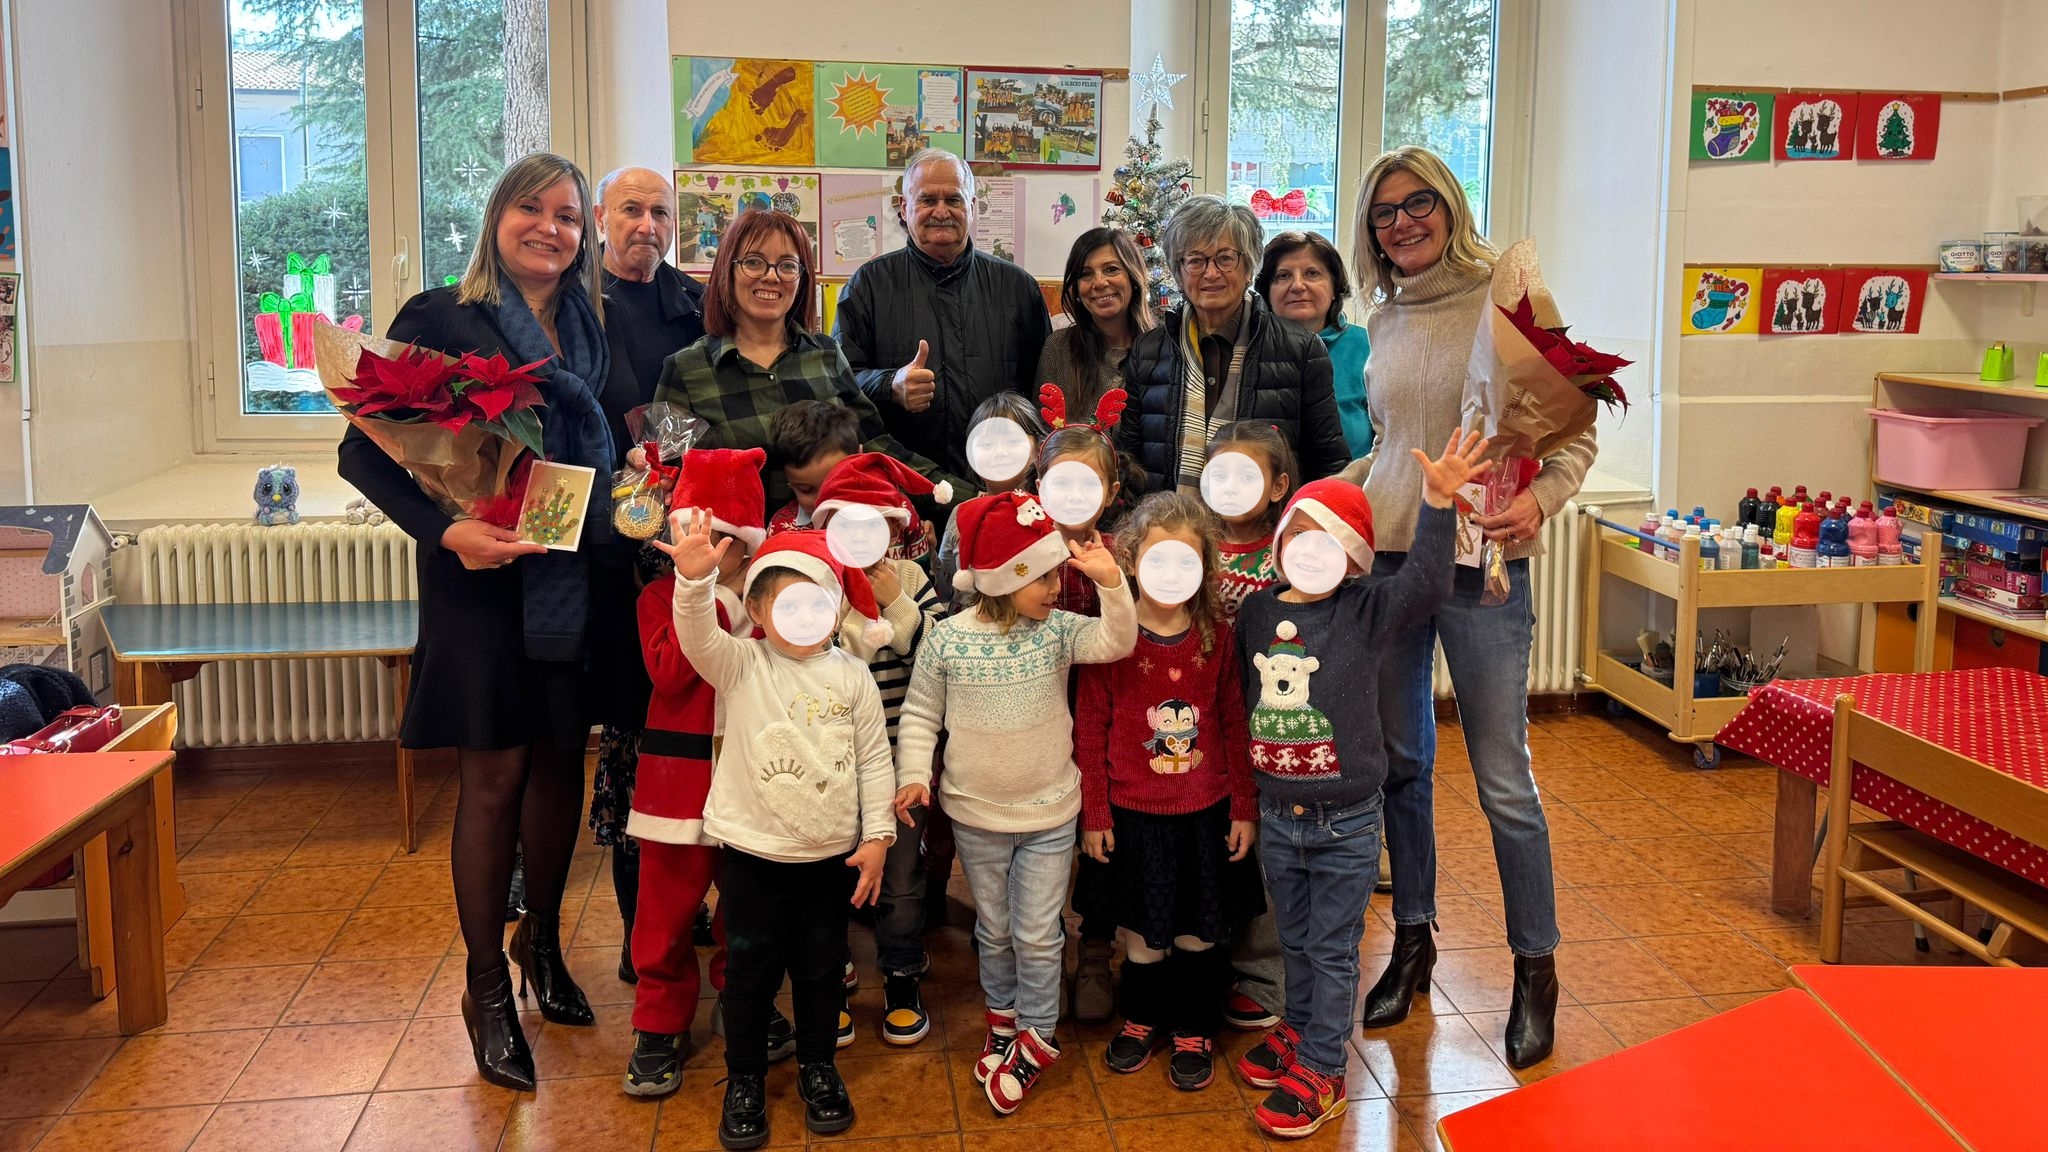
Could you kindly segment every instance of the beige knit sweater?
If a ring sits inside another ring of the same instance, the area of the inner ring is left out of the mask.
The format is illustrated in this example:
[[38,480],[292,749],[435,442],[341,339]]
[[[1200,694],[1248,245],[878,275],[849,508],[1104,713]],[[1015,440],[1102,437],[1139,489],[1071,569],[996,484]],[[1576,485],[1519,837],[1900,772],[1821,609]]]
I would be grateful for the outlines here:
[[[1372,507],[1377,549],[1403,553],[1411,546],[1423,483],[1410,449],[1419,448],[1435,458],[1461,423],[1467,391],[1467,368],[1482,309],[1488,305],[1488,280],[1441,262],[1415,277],[1395,276],[1396,294],[1392,302],[1375,309],[1366,322],[1372,350],[1366,366],[1368,410],[1376,433],[1372,452],[1354,462],[1340,475],[1365,488]],[[1577,492],[1598,450],[1592,429],[1544,459],[1531,488],[1546,518],[1556,514]],[[1539,555],[1542,550],[1540,539],[1509,547],[1509,559]]]

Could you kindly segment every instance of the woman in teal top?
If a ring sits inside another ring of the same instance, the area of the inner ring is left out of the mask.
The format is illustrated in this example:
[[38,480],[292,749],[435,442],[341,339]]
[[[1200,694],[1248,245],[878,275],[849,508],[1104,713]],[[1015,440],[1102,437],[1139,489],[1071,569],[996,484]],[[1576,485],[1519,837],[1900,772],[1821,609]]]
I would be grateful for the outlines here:
[[1341,255],[1325,237],[1314,233],[1291,231],[1274,236],[1266,245],[1255,287],[1274,313],[1320,334],[1332,361],[1334,386],[1344,438],[1354,459],[1367,455],[1373,443],[1374,432],[1367,412],[1365,370],[1370,345],[1364,326],[1350,324],[1343,315],[1343,305],[1352,293]]

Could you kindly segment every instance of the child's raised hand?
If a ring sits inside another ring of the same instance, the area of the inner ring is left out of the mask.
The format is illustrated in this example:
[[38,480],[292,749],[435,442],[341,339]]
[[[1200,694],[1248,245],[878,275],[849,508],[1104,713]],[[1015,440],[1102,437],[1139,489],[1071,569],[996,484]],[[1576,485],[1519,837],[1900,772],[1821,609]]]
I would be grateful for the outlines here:
[[1080,543],[1069,541],[1068,545],[1074,566],[1101,588],[1115,587],[1121,583],[1122,575],[1114,556],[1103,544],[1099,532],[1091,531],[1085,542]]
[[701,579],[717,571],[719,564],[732,542],[731,537],[713,544],[711,537],[711,512],[707,509],[675,509],[669,516],[669,533],[675,544],[662,543],[658,538],[652,543],[673,560],[678,577],[690,580]]
[[1099,863],[1107,864],[1115,846],[1113,830],[1083,831],[1082,848],[1083,853]]
[[894,560],[886,556],[866,571],[877,606],[884,608],[896,601],[902,593],[902,585]]
[[1243,860],[1257,841],[1257,821],[1240,821],[1232,820],[1226,838],[1226,845],[1230,853],[1229,860],[1235,862]]
[[847,867],[858,869],[859,876],[851,903],[856,907],[874,904],[878,901],[883,869],[889,842],[885,840],[870,840],[861,844],[846,860]]
[[930,806],[930,793],[927,785],[917,784],[910,784],[899,789],[894,798],[893,807],[898,822],[905,825],[915,824],[910,811],[915,808]]
[[1422,469],[1424,480],[1424,501],[1432,507],[1447,508],[1452,506],[1453,498],[1461,487],[1486,475],[1494,465],[1481,461],[1488,442],[1476,429],[1452,433],[1441,456],[1432,461],[1421,449],[1410,449]]

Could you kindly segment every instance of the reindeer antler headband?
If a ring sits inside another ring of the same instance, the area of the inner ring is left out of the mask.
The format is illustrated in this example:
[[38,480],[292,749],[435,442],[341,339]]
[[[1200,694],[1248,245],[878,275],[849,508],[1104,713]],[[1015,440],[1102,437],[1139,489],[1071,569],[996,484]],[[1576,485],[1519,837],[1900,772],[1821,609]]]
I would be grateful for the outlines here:
[[[1094,422],[1084,425],[1107,439],[1120,420],[1128,399],[1125,389],[1115,388],[1105,393],[1097,403]],[[1041,414],[1050,429],[1057,430],[1068,426],[1065,397],[1058,385],[1049,382],[1042,384],[1039,394]]]

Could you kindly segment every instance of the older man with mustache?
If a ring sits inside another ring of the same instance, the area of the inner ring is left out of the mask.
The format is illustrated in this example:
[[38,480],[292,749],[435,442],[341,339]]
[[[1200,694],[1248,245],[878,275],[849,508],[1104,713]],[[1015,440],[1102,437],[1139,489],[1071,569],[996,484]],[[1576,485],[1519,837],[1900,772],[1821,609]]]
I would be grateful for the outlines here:
[[939,462],[946,472],[971,477],[964,446],[970,417],[981,401],[1006,388],[1036,396],[1035,370],[1050,329],[1049,314],[1036,280],[1022,268],[976,249],[971,238],[977,207],[973,172],[958,156],[936,148],[914,153],[904,168],[900,215],[910,240],[907,248],[869,260],[850,279],[839,302],[834,333],[861,386],[881,410],[886,426],[906,448]]

